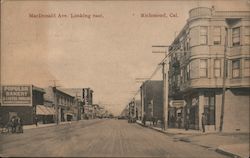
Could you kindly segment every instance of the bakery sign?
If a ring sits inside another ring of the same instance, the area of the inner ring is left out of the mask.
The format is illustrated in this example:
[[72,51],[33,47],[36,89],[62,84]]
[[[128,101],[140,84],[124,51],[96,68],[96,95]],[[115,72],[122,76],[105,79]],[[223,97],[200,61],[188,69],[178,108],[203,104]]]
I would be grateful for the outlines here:
[[2,106],[32,106],[32,86],[30,85],[10,85],[8,86],[2,86],[1,88]]

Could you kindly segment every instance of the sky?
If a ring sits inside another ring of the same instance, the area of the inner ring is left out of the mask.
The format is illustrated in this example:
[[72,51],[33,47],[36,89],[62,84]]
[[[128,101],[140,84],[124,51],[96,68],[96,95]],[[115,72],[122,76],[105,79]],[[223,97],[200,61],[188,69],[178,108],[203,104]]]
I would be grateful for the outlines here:
[[[45,87],[53,85],[53,80],[56,80],[56,84],[63,88],[81,88],[90,87],[94,92],[94,103],[103,105],[109,110],[115,114],[119,114],[139,89],[141,82],[136,81],[136,78],[148,78],[153,72],[165,54],[151,53],[154,51],[153,45],[169,45],[185,24],[188,17],[189,10],[196,7],[210,7],[214,5],[216,10],[249,10],[250,1],[246,0],[236,1],[231,0],[225,1],[220,1],[216,0],[212,1],[186,1],[182,0],[176,1],[164,1],[74,1],[3,1],[1,8],[1,84],[32,84],[39,87]],[[55,14],[57,18],[32,18],[29,14]],[[168,17],[143,18],[140,14],[166,14]],[[77,14],[83,14],[92,16],[89,18],[75,18]],[[151,79],[156,80],[161,80],[161,71],[160,71]],[[59,18],[58,15],[65,15],[68,17]],[[170,17],[170,15],[178,15],[175,17]]]

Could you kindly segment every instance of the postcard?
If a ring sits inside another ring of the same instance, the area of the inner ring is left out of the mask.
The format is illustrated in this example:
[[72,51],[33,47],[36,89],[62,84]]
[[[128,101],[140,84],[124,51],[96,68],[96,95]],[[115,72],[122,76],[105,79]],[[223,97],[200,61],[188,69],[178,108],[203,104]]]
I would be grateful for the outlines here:
[[244,0],[88,0],[1,0],[0,6],[1,18],[0,33],[1,40],[0,67],[0,157],[176,157],[180,158],[203,157],[249,157],[250,50],[250,0]]

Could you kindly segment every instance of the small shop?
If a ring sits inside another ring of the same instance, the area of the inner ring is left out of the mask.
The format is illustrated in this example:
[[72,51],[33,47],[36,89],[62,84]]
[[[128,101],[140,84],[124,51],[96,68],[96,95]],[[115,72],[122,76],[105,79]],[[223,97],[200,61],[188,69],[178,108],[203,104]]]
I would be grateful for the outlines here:
[[72,121],[73,119],[73,114],[69,113],[67,113],[65,114],[66,118],[66,121]]
[[172,128],[183,128],[184,126],[184,117],[185,113],[184,108],[185,110],[184,105],[184,100],[171,100],[170,102],[169,113],[168,118],[169,116],[169,127]]
[[192,129],[199,129],[199,96],[191,96],[191,97],[187,99],[187,103],[186,114],[188,116],[189,120],[188,119],[189,123],[189,127]]
[[44,89],[37,87],[33,85],[2,85],[0,88],[1,94],[2,100],[1,98],[0,115],[1,120],[0,118],[2,124],[7,124],[10,120],[11,118],[15,116],[20,118],[23,120],[23,124],[26,125],[30,125],[34,123],[34,119],[36,115],[36,105],[43,105],[44,101],[43,96],[45,92]]
[[47,107],[43,105],[36,105],[36,115],[38,119],[38,122],[45,124],[49,123],[53,123],[54,121],[55,113],[55,109],[51,107]]

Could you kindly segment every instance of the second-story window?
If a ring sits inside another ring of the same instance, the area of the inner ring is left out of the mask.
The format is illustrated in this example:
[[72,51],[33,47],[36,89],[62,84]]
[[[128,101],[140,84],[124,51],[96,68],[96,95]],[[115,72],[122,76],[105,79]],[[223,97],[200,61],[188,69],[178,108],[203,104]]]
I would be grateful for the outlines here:
[[200,77],[207,77],[207,59],[201,59],[200,62],[200,72],[199,70]]
[[232,45],[235,46],[239,46],[240,44],[240,27],[236,27],[238,28],[233,28],[232,31]]
[[246,42],[243,42],[247,45],[250,45],[250,26],[246,26],[244,29],[244,37],[245,35],[244,40]]
[[206,45],[207,43],[207,38],[208,30],[206,26],[202,26],[201,28],[200,26],[200,44],[202,44]]
[[213,33],[214,31],[213,37],[213,41],[214,45],[220,45],[221,43],[221,27],[214,27]]
[[215,59],[214,62],[214,77],[221,77],[221,60],[219,59]]
[[238,58],[237,60],[233,60],[232,63],[232,76],[233,78],[237,78],[240,77],[240,61]]

